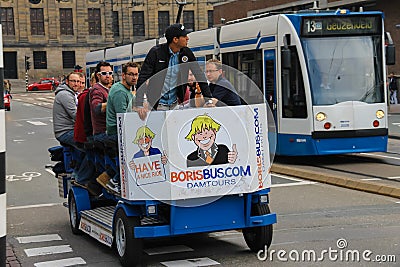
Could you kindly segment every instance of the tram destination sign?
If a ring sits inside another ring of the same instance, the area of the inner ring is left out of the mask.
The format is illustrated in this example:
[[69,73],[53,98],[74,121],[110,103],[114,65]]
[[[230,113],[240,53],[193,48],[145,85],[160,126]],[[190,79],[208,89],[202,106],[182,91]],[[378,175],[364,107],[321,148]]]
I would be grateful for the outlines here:
[[374,16],[350,16],[346,17],[342,16],[336,17],[323,16],[319,17],[307,17],[303,18],[302,24],[301,35],[304,37],[331,36],[346,35],[371,35],[380,34],[382,27],[381,25],[382,21],[381,16],[378,15]]

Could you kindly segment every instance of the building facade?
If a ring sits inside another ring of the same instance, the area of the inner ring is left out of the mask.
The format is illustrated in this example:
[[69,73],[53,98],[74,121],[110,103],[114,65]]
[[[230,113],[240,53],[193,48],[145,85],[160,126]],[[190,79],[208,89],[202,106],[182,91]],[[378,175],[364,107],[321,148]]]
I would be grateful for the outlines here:
[[[29,79],[36,80],[42,77],[57,77],[72,71],[76,65],[85,67],[85,54],[90,51],[132,43],[162,36],[167,26],[175,22],[179,8],[175,0],[19,0],[0,0],[0,13],[3,31],[4,65],[5,78],[12,79],[25,79],[27,61],[30,68],[27,72]],[[181,20],[188,29],[195,30],[205,29],[213,26],[213,4],[224,1],[212,0],[214,1],[192,0],[184,8]]]
[[214,24],[218,25],[224,22],[270,12],[282,12],[282,13],[308,9],[316,7],[323,9],[331,9],[344,8],[353,11],[358,11],[361,9],[365,11],[383,11],[385,15],[385,31],[390,33],[396,47],[396,64],[388,67],[388,72],[393,72],[398,75],[400,75],[400,47],[400,6],[397,1],[385,0],[321,0],[317,1],[313,0],[301,0],[297,1],[289,0],[273,0],[269,1],[261,0],[233,0],[223,3],[217,3],[214,7]]

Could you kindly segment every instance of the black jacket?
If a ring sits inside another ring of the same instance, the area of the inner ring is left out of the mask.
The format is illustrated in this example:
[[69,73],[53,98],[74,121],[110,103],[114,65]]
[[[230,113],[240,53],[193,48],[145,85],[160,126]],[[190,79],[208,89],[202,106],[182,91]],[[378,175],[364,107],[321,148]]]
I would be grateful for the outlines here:
[[[161,72],[161,74],[155,75],[161,71],[167,69],[170,58],[169,45],[165,43],[160,45],[155,46],[149,51],[141,68],[137,84],[136,103],[137,106],[142,106],[143,104],[144,93],[146,93],[149,104],[155,109],[157,108],[165,79],[166,71]],[[177,96],[180,101],[183,102],[185,93],[189,69],[191,70],[199,83],[202,93],[205,98],[211,98],[212,96],[206,81],[206,77],[198,64],[182,64],[180,63],[192,62],[196,62],[196,59],[193,53],[188,47],[183,47],[179,53],[179,73],[177,79]],[[144,85],[147,80],[149,80],[148,86]]]

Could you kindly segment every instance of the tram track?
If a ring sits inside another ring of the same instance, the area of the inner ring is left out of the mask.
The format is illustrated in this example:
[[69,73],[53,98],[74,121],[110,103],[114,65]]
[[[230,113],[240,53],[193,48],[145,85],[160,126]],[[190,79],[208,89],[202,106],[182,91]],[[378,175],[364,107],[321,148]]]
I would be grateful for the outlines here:
[[281,174],[292,175],[301,178],[345,187],[369,192],[392,196],[400,198],[400,156],[396,157],[391,153],[364,153],[362,154],[336,155],[326,156],[290,157],[277,157],[273,165],[272,171]]

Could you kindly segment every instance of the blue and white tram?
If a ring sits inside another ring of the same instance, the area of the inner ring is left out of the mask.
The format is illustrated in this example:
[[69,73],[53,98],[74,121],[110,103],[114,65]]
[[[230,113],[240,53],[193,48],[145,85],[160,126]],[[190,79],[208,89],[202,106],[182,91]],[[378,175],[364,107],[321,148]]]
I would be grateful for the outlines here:
[[132,52],[133,46],[132,44],[128,44],[126,45],[120,46],[106,49],[105,54],[105,61],[109,62],[113,67],[114,77],[114,81],[116,82],[121,80],[122,74],[122,65],[132,60]]
[[92,51],[86,54],[86,74],[87,84],[90,84],[90,77],[91,73],[95,71],[96,66],[99,62],[104,61],[105,57],[105,49],[100,49],[102,50],[98,50]]
[[151,48],[157,44],[157,40],[155,39],[149,39],[151,40],[141,41],[143,42],[134,43],[133,48],[132,61],[140,64],[143,63],[148,52]]
[[212,28],[204,30],[188,33],[189,40],[188,45],[191,49],[199,62],[204,62],[215,57],[219,55],[219,45],[217,36],[218,32],[218,28]]
[[[228,65],[248,75],[262,90],[275,118],[277,131],[277,144],[276,153],[282,155],[320,155],[350,153],[386,151],[388,138],[387,103],[385,77],[385,60],[383,18],[382,12],[351,12],[342,10],[336,11],[273,15],[266,17],[234,23],[222,26],[220,30],[220,55],[223,64]],[[226,75],[234,84],[240,94],[245,95],[239,80],[227,71]]]

